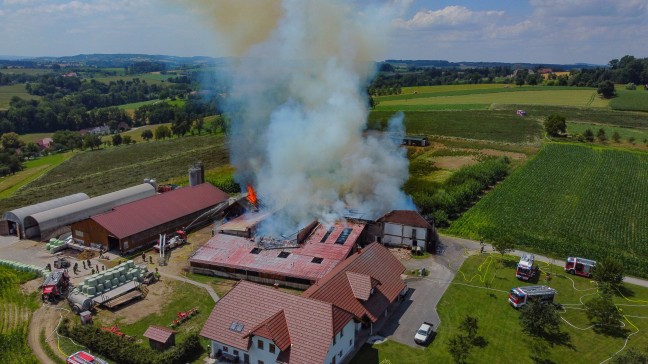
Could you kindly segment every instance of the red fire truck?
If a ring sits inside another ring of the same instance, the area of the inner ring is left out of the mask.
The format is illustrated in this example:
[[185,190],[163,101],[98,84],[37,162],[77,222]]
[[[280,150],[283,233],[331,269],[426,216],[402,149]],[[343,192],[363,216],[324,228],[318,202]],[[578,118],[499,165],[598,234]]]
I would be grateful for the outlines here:
[[571,274],[587,277],[591,277],[591,273],[592,269],[596,266],[596,261],[591,260],[577,257],[568,257],[565,266],[565,271]]
[[90,354],[84,351],[80,351],[73,354],[68,357],[66,363],[69,364],[108,364],[106,361]]
[[54,302],[64,297],[68,292],[71,286],[70,279],[67,271],[63,270],[55,270],[46,277],[44,282],[42,286],[42,301],[45,302],[45,301]]
[[520,259],[516,269],[516,277],[521,280],[527,281],[532,278],[536,275],[538,271],[538,267],[534,265],[534,255],[530,254],[524,253]]
[[539,300],[544,303],[553,303],[553,300],[556,293],[555,289],[547,286],[526,286],[524,287],[517,287],[510,290],[508,299],[510,304],[514,307],[518,308],[533,300]]

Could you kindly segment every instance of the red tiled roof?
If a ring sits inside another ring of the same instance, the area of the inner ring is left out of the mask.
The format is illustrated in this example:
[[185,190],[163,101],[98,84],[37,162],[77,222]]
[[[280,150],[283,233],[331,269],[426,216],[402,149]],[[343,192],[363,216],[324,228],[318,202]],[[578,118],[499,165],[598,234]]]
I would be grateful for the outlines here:
[[[273,323],[274,336],[285,346],[286,335],[291,339],[287,350],[279,355],[281,360],[299,363],[322,363],[325,359],[333,336],[353,319],[353,315],[329,303],[287,293],[274,288],[241,280],[235,287],[219,300],[199,335],[217,341],[223,344],[247,351],[249,347],[249,334],[265,324]],[[281,333],[282,328],[280,315],[283,310],[286,333]],[[230,330],[234,323],[242,326],[240,331]],[[279,342],[275,342],[279,348]]]
[[346,275],[354,295],[358,299],[365,300],[365,301],[369,299],[371,293],[372,285],[372,278],[368,275],[346,271]]
[[166,193],[156,195],[133,202],[115,207],[111,211],[90,217],[116,237],[121,239],[142,231],[167,223],[182,217],[216,205],[228,199],[228,194],[208,183],[204,183],[196,186],[180,188]]
[[175,332],[174,330],[164,327],[156,325],[150,325],[146,331],[143,336],[152,340],[162,343],[166,343]]
[[377,221],[383,222],[387,222],[399,224],[409,226],[425,228],[433,228],[417,211],[411,210],[393,210],[382,217]]
[[272,340],[279,349],[283,351],[290,347],[291,342],[288,328],[285,315],[283,309],[276,314],[270,317],[259,325],[249,333],[245,337],[260,336]]
[[[303,296],[331,303],[345,310],[354,314],[356,318],[362,319],[366,316],[374,323],[384,311],[398,296],[406,286],[400,276],[406,269],[388,249],[377,243],[372,243],[362,250],[359,254],[355,254],[347,259],[314,285],[304,292]],[[372,295],[366,300],[359,299],[354,291],[355,279],[349,279],[347,272],[366,275],[377,281]]]
[[[284,249],[291,254],[284,258],[279,258],[280,249],[260,250],[257,255],[249,252],[258,246],[255,242],[247,238],[224,234],[218,234],[211,238],[207,243],[197,250],[196,254],[190,259],[190,263],[198,263],[222,267],[251,270],[264,273],[277,274],[314,281],[323,277],[350,254],[365,228],[365,224],[346,222],[339,222],[334,225],[334,230],[323,243],[321,241],[329,229],[323,225],[317,226],[311,234],[299,248]],[[352,230],[344,244],[335,244],[336,241],[345,228],[351,228]],[[321,263],[314,263],[312,258],[322,258]]]

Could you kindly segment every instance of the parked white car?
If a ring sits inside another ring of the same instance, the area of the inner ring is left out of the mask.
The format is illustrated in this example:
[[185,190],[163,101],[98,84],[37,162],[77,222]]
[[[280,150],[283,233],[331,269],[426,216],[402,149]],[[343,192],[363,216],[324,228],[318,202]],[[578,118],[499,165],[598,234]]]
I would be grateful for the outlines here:
[[426,322],[424,322],[419,328],[416,333],[414,340],[417,344],[421,344],[422,345],[426,344],[432,335],[432,330],[433,324]]

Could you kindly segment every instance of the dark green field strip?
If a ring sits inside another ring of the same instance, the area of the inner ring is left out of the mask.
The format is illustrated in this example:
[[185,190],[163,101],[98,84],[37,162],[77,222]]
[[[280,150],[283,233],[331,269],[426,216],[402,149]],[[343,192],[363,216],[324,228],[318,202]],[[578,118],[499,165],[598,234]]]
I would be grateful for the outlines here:
[[385,105],[385,106],[378,104],[375,109],[377,111],[391,111],[395,112],[400,111],[430,111],[453,110],[485,110],[489,108],[491,104],[433,104],[411,105]]
[[384,101],[403,100],[434,97],[451,96],[458,96],[480,94],[488,94],[508,92],[542,91],[571,90],[582,90],[588,88],[563,87],[537,86],[517,87],[513,85],[506,87],[503,84],[500,88],[476,89],[461,90],[437,92],[425,92],[414,94],[406,94],[376,97],[377,102]]
[[[535,141],[542,136],[542,127],[537,121],[527,118],[522,118],[508,111],[476,110],[466,110],[463,111],[405,112],[405,126],[408,134],[417,134],[447,136],[489,141],[520,143],[529,143]],[[376,129],[385,129],[388,119],[395,114],[391,112],[373,111],[369,117],[369,126]]]
[[533,250],[561,256],[582,256],[599,259],[605,256],[615,256],[621,258],[632,273],[637,275],[648,276],[648,266],[644,265],[648,257],[648,154],[605,148],[594,148],[578,145],[549,143],[532,161],[518,170],[452,225],[449,233],[495,241],[510,241]]
[[626,90],[618,91],[618,97],[613,98],[610,102],[610,108],[617,110],[622,110],[639,111],[648,112],[648,92],[641,90],[636,90],[630,91]]
[[492,106],[492,110],[510,110],[525,109],[530,117],[537,117],[544,118],[549,115],[554,114],[558,114],[564,116],[569,121],[574,121],[631,127],[642,128],[648,128],[648,113],[610,110],[595,108],[562,107],[556,106],[528,105],[505,105],[497,104]]
[[[133,145],[81,153],[67,162],[60,165],[38,180],[26,186],[11,197],[0,201],[0,210],[5,211],[43,201],[76,193],[83,192],[92,197],[129,187],[141,183],[145,177],[163,181],[187,174],[189,166],[200,160],[207,170],[229,163],[227,147],[222,137],[180,137],[180,147],[175,143],[161,142],[138,143]],[[157,153],[151,153],[151,149],[157,149]]]

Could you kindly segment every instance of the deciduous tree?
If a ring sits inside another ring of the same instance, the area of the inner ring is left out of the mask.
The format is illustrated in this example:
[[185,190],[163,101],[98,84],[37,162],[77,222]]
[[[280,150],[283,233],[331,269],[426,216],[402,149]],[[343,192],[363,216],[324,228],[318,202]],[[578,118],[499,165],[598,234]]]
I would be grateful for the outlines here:
[[555,137],[565,133],[566,131],[566,121],[565,117],[556,114],[552,114],[547,117],[544,123],[545,131],[551,136]]
[[597,92],[599,94],[603,97],[607,99],[614,97],[616,94],[616,92],[614,84],[612,81],[607,80],[602,82],[598,85]]
[[617,333],[622,327],[622,316],[613,302],[610,294],[603,292],[585,303],[585,312],[591,323],[597,325],[598,330],[608,333]]
[[534,336],[544,336],[558,331],[560,323],[560,317],[554,305],[546,304],[543,303],[538,300],[532,300],[522,308],[520,316],[520,323],[524,331]]

